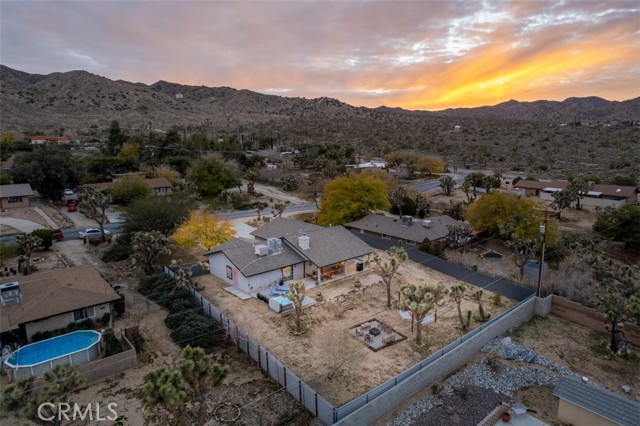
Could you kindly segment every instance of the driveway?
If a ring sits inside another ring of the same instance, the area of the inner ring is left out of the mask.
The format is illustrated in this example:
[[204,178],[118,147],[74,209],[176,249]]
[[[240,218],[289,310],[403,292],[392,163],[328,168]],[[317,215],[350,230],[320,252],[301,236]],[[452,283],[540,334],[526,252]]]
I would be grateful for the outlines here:
[[[457,265],[421,251],[414,247],[406,248],[409,259],[454,278],[482,288],[486,288],[493,292],[499,293],[504,296],[519,302],[525,299],[536,292],[530,289],[522,287],[507,279],[494,277]],[[393,246],[403,246],[399,243],[354,232],[355,235],[374,248],[382,250],[387,250]]]
[[29,233],[37,229],[42,229],[46,227],[38,223],[32,221],[14,218],[7,218],[5,217],[1,219],[2,224],[17,229],[21,232],[25,233]]

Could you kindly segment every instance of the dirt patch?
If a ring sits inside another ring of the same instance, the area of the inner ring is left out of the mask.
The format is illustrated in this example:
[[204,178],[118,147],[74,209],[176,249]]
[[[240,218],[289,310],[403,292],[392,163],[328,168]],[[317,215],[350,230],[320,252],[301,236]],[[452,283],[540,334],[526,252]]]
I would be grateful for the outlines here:
[[[593,347],[606,340],[607,336],[554,315],[545,318],[535,317],[513,333],[514,340],[532,349],[552,361],[565,366],[580,375],[588,377],[591,381],[603,386],[620,395],[633,399],[640,390],[640,384],[637,379],[640,365],[635,363],[618,358],[608,358],[595,352]],[[620,387],[626,384],[632,388],[630,394],[625,394]]]
[[[259,344],[265,347],[283,363],[334,405],[339,406],[396,375],[464,334],[460,329],[455,303],[449,300],[438,311],[438,321],[424,326],[422,334],[425,344],[419,348],[415,344],[415,335],[409,320],[403,320],[396,309],[387,309],[386,304],[386,291],[378,276],[371,271],[366,271],[361,274],[342,279],[307,291],[307,295],[316,300],[320,292],[325,301],[303,310],[303,321],[305,330],[302,336],[296,336],[292,333],[294,321],[293,316],[284,316],[271,311],[265,303],[254,298],[243,301],[224,290],[227,284],[210,275],[196,278],[203,287],[202,294],[230,317]],[[355,336],[349,334],[349,329],[374,317],[396,331],[408,336],[406,340],[374,352],[356,340]],[[407,284],[435,284],[441,282],[448,286],[456,284],[456,280],[410,261],[402,264],[398,278],[393,281],[392,298],[398,300],[400,286]],[[495,307],[490,301],[493,293],[484,291],[484,307],[489,314],[496,315],[513,303],[505,298],[502,308]],[[478,310],[476,303],[465,299],[462,305],[463,312],[469,310],[476,314]],[[334,371],[337,363],[345,358],[349,360],[338,372]],[[357,279],[362,287],[356,290],[354,285]],[[331,372],[335,373],[331,380],[326,377]],[[476,321],[472,328],[480,324]]]
[[558,424],[558,420],[557,415],[559,402],[558,398],[553,396],[553,389],[549,387],[539,387],[530,387],[517,391],[514,397],[515,401],[524,405],[529,410],[528,414],[533,416],[549,425]]

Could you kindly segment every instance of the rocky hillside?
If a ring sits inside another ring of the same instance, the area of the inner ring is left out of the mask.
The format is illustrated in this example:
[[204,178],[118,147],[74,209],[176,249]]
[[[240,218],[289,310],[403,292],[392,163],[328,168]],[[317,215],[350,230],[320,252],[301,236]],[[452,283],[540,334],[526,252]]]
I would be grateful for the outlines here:
[[119,120],[126,133],[147,135],[150,130],[164,130],[177,125],[186,136],[199,132],[213,138],[229,136],[269,135],[280,147],[322,142],[350,144],[363,155],[380,156],[397,149],[413,149],[442,156],[448,162],[463,165],[521,170],[528,173],[563,176],[570,172],[610,175],[624,174],[632,165],[640,163],[637,142],[640,138],[640,128],[632,123],[640,121],[640,98],[619,102],[611,102],[597,97],[571,98],[561,102],[544,101],[528,102],[510,101],[491,107],[451,109],[437,112],[415,111],[384,107],[374,108],[355,107],[331,98],[289,98],[224,87],[187,86],[163,81],[150,85],[112,80],[83,71],[37,75],[29,74],[0,65],[0,100],[2,107],[0,131],[59,133],[83,140],[105,137],[111,120]]

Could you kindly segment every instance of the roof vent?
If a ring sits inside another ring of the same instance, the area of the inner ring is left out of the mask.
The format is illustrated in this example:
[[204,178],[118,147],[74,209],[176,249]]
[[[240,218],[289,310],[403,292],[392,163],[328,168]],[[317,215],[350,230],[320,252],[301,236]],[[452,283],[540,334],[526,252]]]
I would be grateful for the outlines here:
[[268,255],[269,251],[269,249],[267,245],[262,244],[254,246],[254,254],[258,255],[259,256],[263,256]]
[[298,236],[298,246],[303,250],[308,250],[310,247],[310,237],[306,235],[303,234],[303,235]]
[[422,223],[425,228],[431,228],[432,221],[430,220],[424,220]]
[[20,291],[20,287],[18,282],[12,282],[0,285],[0,301],[3,307],[9,302],[15,300],[18,304],[22,297],[22,292]]
[[617,193],[621,192],[621,188],[617,188],[616,191]]

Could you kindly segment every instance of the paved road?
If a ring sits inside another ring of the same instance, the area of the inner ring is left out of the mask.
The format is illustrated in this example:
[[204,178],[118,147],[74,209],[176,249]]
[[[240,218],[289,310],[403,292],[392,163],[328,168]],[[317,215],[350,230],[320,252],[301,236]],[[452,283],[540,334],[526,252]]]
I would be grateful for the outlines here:
[[[416,247],[407,248],[408,257],[413,261],[450,276],[457,279],[488,290],[502,294],[504,296],[517,301],[522,301],[534,293],[534,291],[520,286],[511,281],[504,278],[496,278],[449,262],[419,250]],[[386,250],[395,245],[400,245],[399,243],[354,232],[354,234],[374,248],[382,250]]]
[[[75,239],[79,239],[78,233],[87,227],[81,227],[79,228],[63,228],[64,238],[62,241],[66,241]],[[112,223],[104,226],[105,230],[107,230],[113,234],[118,234],[121,230],[121,223]],[[11,244],[15,242],[16,235],[5,235],[0,237],[0,241],[6,244]],[[92,228],[97,228],[97,226],[93,224]],[[40,225],[38,229],[42,229],[44,227]]]
[[[235,211],[231,212],[221,213],[220,216],[226,219],[234,219],[250,217],[257,216],[256,211],[254,210],[244,210],[242,211]],[[310,212],[317,210],[314,204],[305,204],[303,205],[287,205],[285,209],[285,213],[305,212],[309,211]],[[261,211],[261,215],[270,215],[274,209],[271,208],[266,208]]]

